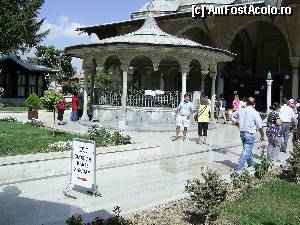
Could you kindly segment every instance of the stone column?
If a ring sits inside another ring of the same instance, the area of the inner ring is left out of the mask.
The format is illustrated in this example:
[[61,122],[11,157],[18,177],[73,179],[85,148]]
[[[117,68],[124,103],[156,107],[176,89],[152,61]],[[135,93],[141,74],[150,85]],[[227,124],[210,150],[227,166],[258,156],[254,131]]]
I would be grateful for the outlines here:
[[270,107],[272,104],[272,84],[273,80],[268,80],[266,81],[267,83],[267,113],[268,115],[270,111]]
[[81,118],[81,120],[86,121],[90,120],[89,119],[87,114],[88,106],[88,70],[89,69],[85,68],[84,73],[84,81],[83,100],[84,101],[83,104],[83,114]]
[[95,59],[93,62],[93,67],[90,79],[90,101],[93,106],[94,103],[94,88],[95,78],[97,74],[97,65]]
[[181,100],[185,99],[184,98],[184,94],[185,95],[187,90],[186,89],[186,85],[187,75],[187,71],[182,71],[182,93]]
[[283,85],[281,86],[280,87],[280,105],[282,105],[283,93],[283,89],[284,89]]
[[215,118],[215,107],[216,91],[216,81],[217,75],[215,71],[211,71],[211,111],[210,116],[211,120],[214,120]]
[[208,70],[202,70],[201,73],[201,90],[204,95],[205,92],[205,81],[206,77],[209,72]]
[[164,90],[164,77],[162,76],[164,76],[163,72],[161,72],[160,79],[160,90]]
[[121,107],[121,118],[119,122],[118,129],[123,130],[125,130],[126,126],[126,112],[127,106],[126,102],[127,98],[128,80],[128,74],[129,66],[123,65],[121,65],[121,67],[123,79],[122,84],[123,82],[122,89]]
[[215,105],[216,91],[216,85],[217,71],[217,67],[216,65],[211,67],[210,76],[212,81],[211,86],[211,120],[214,120]]
[[220,96],[220,94],[224,94],[224,79],[223,77],[224,73],[224,69],[225,65],[224,63],[220,63],[219,65],[218,63],[218,78],[217,76],[218,83],[217,92],[217,96]]
[[292,95],[293,99],[298,99],[299,87],[299,57],[290,57],[290,60],[293,72],[292,85]]

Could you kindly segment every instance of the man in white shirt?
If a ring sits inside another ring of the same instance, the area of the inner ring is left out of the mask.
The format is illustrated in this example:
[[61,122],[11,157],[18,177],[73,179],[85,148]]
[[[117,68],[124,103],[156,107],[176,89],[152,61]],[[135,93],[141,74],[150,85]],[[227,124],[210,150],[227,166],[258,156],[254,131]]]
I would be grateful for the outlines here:
[[240,137],[242,141],[243,145],[243,151],[240,156],[240,158],[237,164],[236,169],[237,171],[241,171],[243,168],[246,161],[248,165],[248,167],[252,167],[255,165],[252,154],[253,147],[254,147],[256,132],[259,131],[261,136],[260,140],[262,141],[264,140],[263,123],[261,118],[259,114],[255,109],[255,100],[252,96],[247,99],[247,105],[245,108],[241,108],[233,115],[238,122],[240,131]]
[[284,152],[286,152],[286,150],[289,139],[291,124],[293,121],[293,119],[296,119],[296,115],[293,110],[289,105],[288,107],[288,100],[285,98],[283,98],[282,101],[283,105],[280,110],[279,114],[280,118],[282,121],[283,122],[281,128],[282,135],[284,139],[284,140],[282,143],[281,151]]

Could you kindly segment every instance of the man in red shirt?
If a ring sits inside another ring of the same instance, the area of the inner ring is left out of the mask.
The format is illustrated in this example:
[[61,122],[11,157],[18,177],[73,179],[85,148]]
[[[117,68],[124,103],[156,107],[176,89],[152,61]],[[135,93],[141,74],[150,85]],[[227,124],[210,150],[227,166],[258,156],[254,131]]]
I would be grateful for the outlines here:
[[78,100],[77,95],[77,93],[74,93],[72,97],[72,108],[71,117],[71,121],[76,122],[78,119],[78,109],[77,98]]

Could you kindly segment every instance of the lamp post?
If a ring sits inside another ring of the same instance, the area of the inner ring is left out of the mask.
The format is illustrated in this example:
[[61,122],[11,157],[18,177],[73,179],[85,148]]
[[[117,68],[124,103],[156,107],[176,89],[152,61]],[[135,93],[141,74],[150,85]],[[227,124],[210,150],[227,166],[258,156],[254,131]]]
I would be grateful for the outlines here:
[[267,86],[267,113],[268,115],[270,111],[270,107],[272,103],[272,84],[273,80],[272,79],[272,75],[270,71],[269,71],[267,75],[267,80],[266,78]]

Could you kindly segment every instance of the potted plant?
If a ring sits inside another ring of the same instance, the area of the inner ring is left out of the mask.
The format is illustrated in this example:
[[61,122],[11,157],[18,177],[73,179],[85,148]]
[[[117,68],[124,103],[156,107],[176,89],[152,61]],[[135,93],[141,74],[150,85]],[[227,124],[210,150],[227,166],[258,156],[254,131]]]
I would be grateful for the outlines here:
[[38,110],[41,106],[41,101],[39,97],[34,93],[33,93],[26,99],[25,104],[28,108],[29,106],[28,113],[28,119],[30,120],[34,119],[38,119]]

